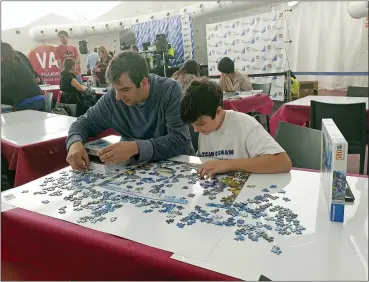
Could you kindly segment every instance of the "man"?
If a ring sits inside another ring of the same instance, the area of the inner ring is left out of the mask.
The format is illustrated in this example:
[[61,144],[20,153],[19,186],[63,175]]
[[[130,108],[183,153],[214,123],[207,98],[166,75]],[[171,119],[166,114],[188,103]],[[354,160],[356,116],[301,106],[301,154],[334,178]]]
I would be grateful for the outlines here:
[[77,81],[81,84],[83,84],[81,76],[80,63],[80,55],[78,49],[74,46],[68,44],[68,34],[65,30],[61,30],[58,32],[58,36],[61,42],[61,44],[60,45],[56,47],[56,52],[55,56],[58,62],[58,64],[61,73],[63,71],[63,67],[64,59],[67,58],[72,58],[75,60],[76,64],[75,74]]
[[93,52],[89,53],[87,57],[86,63],[87,67],[87,74],[92,76],[92,83],[95,88],[97,84],[97,78],[95,74],[91,72],[96,68],[97,63],[99,60],[99,56],[97,52],[98,52],[98,47],[94,47],[94,48]]
[[88,156],[83,144],[89,136],[96,135],[110,128],[118,132],[122,137],[122,141],[105,148],[98,153],[101,161],[107,164],[114,164],[123,162],[133,157],[136,161],[151,161],[165,159],[181,154],[189,155],[194,152],[191,142],[188,126],[183,123],[180,116],[180,102],[183,96],[181,86],[174,80],[157,76],[149,73],[146,61],[138,52],[127,50],[116,56],[111,62],[107,70],[106,77],[113,87],[99,101],[95,106],[89,109],[85,115],[78,118],[71,126],[67,139],[68,161],[73,169],[83,171],[87,169],[89,164]]
[[96,48],[95,46],[93,52],[89,53],[87,57],[86,62],[88,74],[92,73],[91,72],[91,70],[95,69],[97,63],[99,59],[99,56],[97,52],[98,50],[97,46]]
[[185,90],[185,95],[181,103],[181,117],[184,122],[192,124],[195,132],[199,132],[199,141],[198,152],[201,157],[213,157],[217,159],[206,162],[200,166],[199,172],[201,177],[211,177],[215,174],[231,171],[241,171],[253,173],[285,173],[290,171],[292,165],[290,159],[284,150],[254,118],[246,114],[239,112],[223,110],[223,92],[219,85],[212,81],[206,78],[195,78]]

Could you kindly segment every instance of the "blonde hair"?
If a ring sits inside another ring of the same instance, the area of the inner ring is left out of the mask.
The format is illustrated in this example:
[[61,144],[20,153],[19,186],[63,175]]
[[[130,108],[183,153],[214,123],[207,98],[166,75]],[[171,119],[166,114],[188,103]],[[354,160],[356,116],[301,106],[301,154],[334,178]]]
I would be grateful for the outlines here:
[[[104,60],[104,62],[108,61],[109,57],[109,55],[107,49],[103,46],[99,46],[98,48],[98,52],[99,51],[103,54]],[[100,57],[100,61],[102,61],[101,59]]]

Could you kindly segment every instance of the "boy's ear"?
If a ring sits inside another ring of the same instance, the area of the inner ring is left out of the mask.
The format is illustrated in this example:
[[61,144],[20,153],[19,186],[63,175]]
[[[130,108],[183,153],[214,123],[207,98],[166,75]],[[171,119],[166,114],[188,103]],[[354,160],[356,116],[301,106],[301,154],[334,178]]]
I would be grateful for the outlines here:
[[221,111],[223,110],[221,106],[218,106],[216,112],[217,115],[220,114]]

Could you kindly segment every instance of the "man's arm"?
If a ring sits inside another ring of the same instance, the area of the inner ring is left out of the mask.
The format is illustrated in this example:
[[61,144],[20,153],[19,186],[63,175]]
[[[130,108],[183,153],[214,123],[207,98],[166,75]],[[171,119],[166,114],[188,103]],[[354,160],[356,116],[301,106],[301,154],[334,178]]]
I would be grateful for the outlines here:
[[115,94],[111,88],[93,107],[89,108],[85,115],[79,117],[71,126],[69,130],[68,135],[66,142],[67,149],[68,151],[71,144],[77,141],[84,143],[89,136],[95,136],[100,133],[110,128],[111,124],[112,110],[112,103],[111,95],[115,100],[114,96]]
[[139,161],[162,160],[182,154],[193,154],[193,150],[190,137],[188,125],[184,124],[180,116],[180,103],[183,94],[181,86],[176,82],[172,85],[172,89],[169,89],[170,93],[164,97],[166,105],[165,106],[166,111],[165,115],[167,131],[167,135],[147,140],[136,140],[139,148]]
[[74,46],[75,50],[75,60],[76,66],[78,63],[79,65],[81,61],[80,57],[80,54],[77,48],[75,47]]

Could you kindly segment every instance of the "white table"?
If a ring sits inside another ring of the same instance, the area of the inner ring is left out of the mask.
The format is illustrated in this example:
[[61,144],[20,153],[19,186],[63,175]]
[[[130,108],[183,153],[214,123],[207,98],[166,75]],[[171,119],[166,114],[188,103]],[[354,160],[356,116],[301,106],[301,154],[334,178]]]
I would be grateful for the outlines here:
[[4,114],[2,116],[2,125],[1,138],[16,145],[21,146],[33,144],[40,142],[68,136],[68,131],[71,125],[77,118],[74,117],[52,114],[30,110],[28,111],[22,111]]
[[56,90],[60,90],[60,86],[58,85],[39,85],[41,89],[41,90],[46,91]]
[[315,172],[294,171],[290,174],[268,175],[252,175],[247,182],[247,185],[257,185],[252,189],[243,189],[238,197],[237,202],[261,193],[261,189],[275,183],[279,189],[283,188],[287,193],[283,195],[291,199],[288,203],[281,201],[280,205],[288,207],[297,214],[301,224],[307,228],[302,235],[283,236],[273,233],[275,244],[281,248],[282,252],[279,256],[271,252],[272,244],[262,240],[255,242],[247,239],[242,242],[234,240],[234,232],[237,228],[231,228],[205,262],[174,254],[171,258],[247,281],[257,281],[262,274],[274,281],[364,281],[368,280],[368,178],[348,177],[348,182],[356,199],[354,204],[345,206],[345,220],[343,224],[329,221],[328,210],[323,192],[319,188],[319,182],[320,174]]
[[6,126],[12,126],[16,125],[20,123],[34,121],[44,120],[50,117],[58,116],[55,114],[31,110],[25,110],[23,111],[19,111],[1,114],[1,127],[3,128]]
[[102,90],[109,89],[108,87],[103,88],[99,87],[92,87],[91,89],[95,90],[96,94],[98,94],[103,95],[107,93],[107,91],[103,92],[105,91]]
[[286,105],[305,106],[310,106],[310,103],[312,100],[315,101],[327,103],[338,104],[343,104],[362,103],[366,103],[366,108],[368,111],[368,98],[362,97],[352,97],[332,96],[307,96],[302,98],[286,103]]

